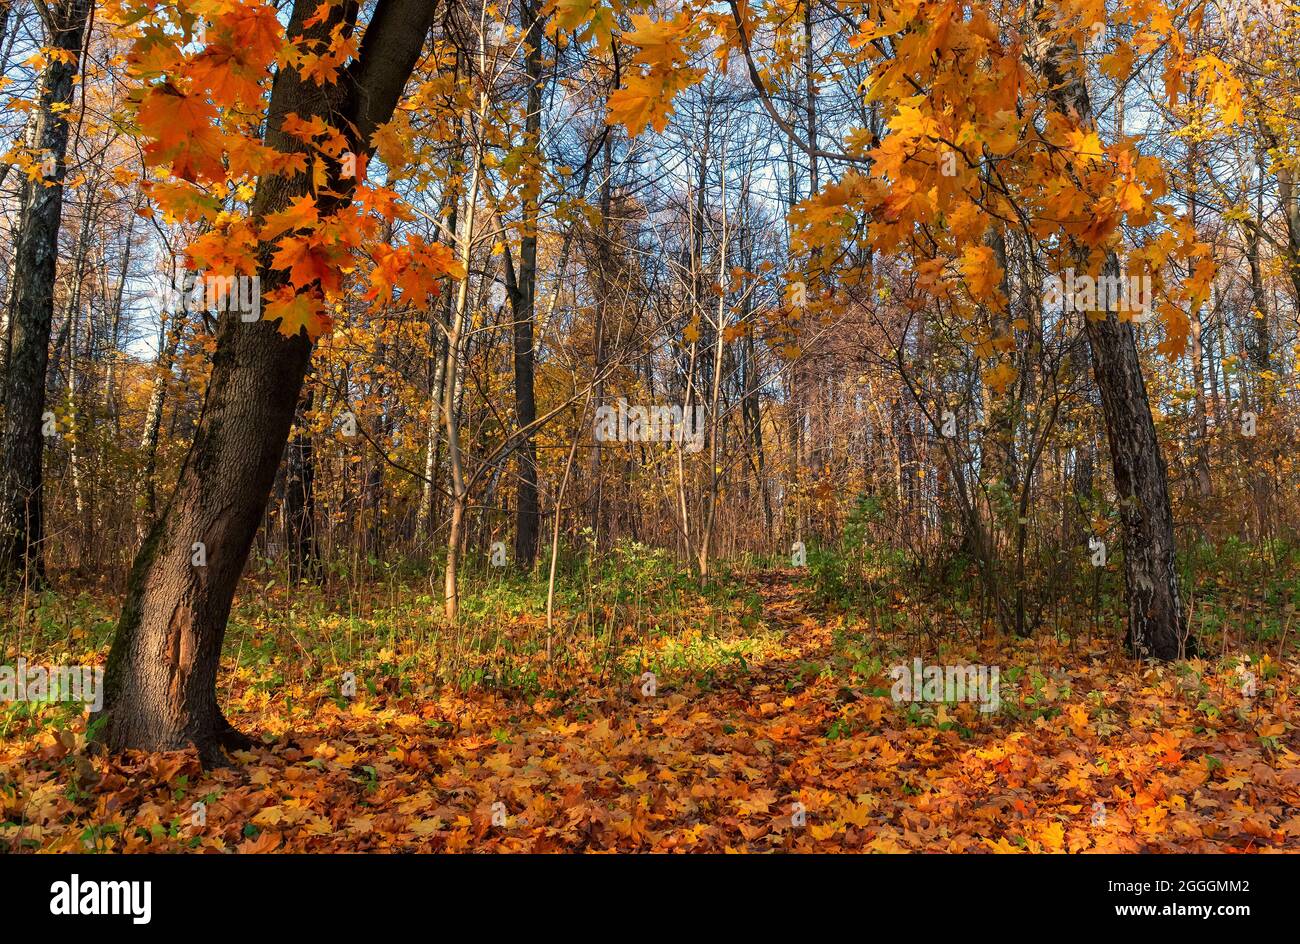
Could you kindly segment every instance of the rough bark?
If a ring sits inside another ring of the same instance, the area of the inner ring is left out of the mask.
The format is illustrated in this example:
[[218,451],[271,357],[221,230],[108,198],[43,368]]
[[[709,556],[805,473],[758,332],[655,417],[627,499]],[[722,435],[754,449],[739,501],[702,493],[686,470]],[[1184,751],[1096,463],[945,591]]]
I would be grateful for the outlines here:
[[[520,429],[528,429],[536,421],[534,332],[537,265],[538,182],[540,178],[540,167],[532,167],[526,189],[517,279],[512,293],[514,376],[517,422]],[[535,437],[530,433],[525,436],[516,453],[516,496],[515,563],[522,570],[530,572],[536,560],[540,522]],[[525,63],[528,86],[524,135],[535,161],[540,161],[542,38],[542,22],[533,0],[521,3],[521,16],[527,47]]]
[[[1099,317],[1085,317],[1084,324],[1104,414],[1122,528],[1128,624],[1126,641],[1132,654],[1137,658],[1177,659],[1195,652],[1195,641],[1189,636],[1179,590],[1174,530],[1166,466],[1153,421],[1131,321],[1121,321],[1109,309]],[[1043,36],[1033,50],[1054,106],[1088,128],[1094,123],[1089,92],[1073,45]],[[1102,274],[1117,276],[1121,272],[1115,252],[1108,252]],[[1087,247],[1077,248],[1078,267],[1086,271]],[[1035,14],[1042,15],[1042,0],[1034,5]]]
[[[285,338],[273,322],[242,323],[234,310],[222,314],[207,395],[196,433],[167,509],[152,528],[137,557],[107,666],[104,705],[97,737],[110,749],[170,750],[195,745],[205,763],[221,762],[222,748],[248,743],[225,719],[217,702],[215,685],[223,639],[233,596],[266,505],[293,419],[312,348],[305,334]],[[294,112],[306,120],[322,115],[348,136],[353,153],[366,153],[375,127],[388,120],[422,49],[436,7],[428,0],[379,0],[357,56],[336,83],[318,86],[289,69],[278,71],[272,88],[265,143],[285,152],[302,147],[280,129],[286,114]],[[348,1],[333,9],[324,22],[305,30],[302,24],[317,11],[317,0],[295,0],[288,34],[327,37],[336,24],[354,24],[360,5]],[[254,217],[261,218],[311,190],[308,178],[264,178],[254,199]],[[332,189],[343,196],[318,198],[322,216],[335,212],[350,199],[352,180],[334,179]],[[261,277],[264,294],[280,284],[281,275],[269,268],[269,247],[264,247]],[[194,566],[196,542],[206,549],[206,566]]]
[[[1204,328],[1201,316],[1197,311],[1190,319],[1191,354],[1194,395],[1193,404],[1196,439],[1193,459],[1198,497],[1209,498],[1214,488],[1210,472],[1208,424],[1205,395],[1204,358],[1202,335]],[[1196,227],[1198,206],[1197,189],[1197,148],[1193,142],[1188,146],[1186,158],[1186,170],[1189,182],[1188,193],[1188,218],[1192,227]],[[1190,279],[1194,265],[1189,260],[1187,273]],[[1195,96],[1195,81],[1189,95]]]
[[8,318],[8,351],[4,395],[5,415],[2,442],[3,463],[0,467],[0,581],[21,577],[38,577],[42,574],[43,506],[42,493],[43,419],[46,403],[46,380],[53,313],[57,250],[62,211],[69,127],[66,115],[74,94],[74,77],[78,70],[92,0],[65,0],[48,4],[44,16],[49,45],[72,54],[70,60],[54,56],[45,67],[30,142],[36,151],[32,158],[49,162],[43,179],[23,181],[19,230],[14,259],[12,302]]

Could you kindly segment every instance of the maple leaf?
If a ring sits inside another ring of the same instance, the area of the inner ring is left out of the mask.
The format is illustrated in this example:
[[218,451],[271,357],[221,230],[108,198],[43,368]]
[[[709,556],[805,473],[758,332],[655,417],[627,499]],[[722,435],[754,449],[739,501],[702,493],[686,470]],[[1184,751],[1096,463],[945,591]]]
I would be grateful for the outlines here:
[[554,0],[547,9],[555,18],[554,25],[556,29],[564,31],[571,31],[585,24],[592,16],[593,0]]
[[1103,57],[1101,61],[1100,68],[1102,73],[1109,76],[1118,82],[1124,81],[1131,72],[1134,59],[1134,50],[1128,44],[1121,44],[1115,51]]
[[304,119],[295,112],[290,112],[283,117],[280,126],[281,131],[305,143],[310,144],[317,138],[331,132],[331,127],[321,116],[313,116],[309,119]]
[[242,274],[251,275],[256,274],[257,264],[255,256],[257,241],[249,221],[240,219],[231,221],[222,227],[210,230],[193,241],[187,249],[187,254],[197,268],[216,275]]
[[291,230],[308,229],[319,223],[320,217],[315,201],[310,195],[304,195],[295,199],[286,209],[269,214],[265,217],[259,236],[264,242],[270,242],[282,234]]
[[685,68],[687,52],[683,45],[692,32],[694,24],[688,13],[682,11],[672,20],[655,21],[646,15],[634,14],[631,18],[635,28],[622,37],[628,42],[641,48],[633,61],[649,68],[638,72],[630,70],[625,77],[624,87],[614,92],[608,100],[607,124],[623,124],[634,138],[649,124],[658,132],[663,133],[672,112],[671,102],[676,94],[702,77],[704,70]]
[[408,221],[415,217],[396,192],[385,187],[372,187],[360,186],[356,191],[357,201],[363,212],[369,213],[373,212],[390,221],[398,219]]
[[397,115],[389,122],[379,125],[371,137],[371,143],[385,165],[391,168],[402,167],[410,162],[410,150],[409,139],[411,132],[409,121],[405,116]]
[[1000,294],[997,288],[1004,272],[997,263],[995,253],[991,247],[980,245],[975,245],[964,248],[960,261],[960,268],[965,281],[975,299],[981,301],[995,300]]
[[215,108],[200,95],[185,95],[168,82],[151,88],[142,100],[137,113],[137,119],[142,129],[153,141],[145,147],[146,160],[151,165],[169,163],[175,176],[191,181],[224,179],[223,144],[221,136],[213,124],[216,118]]
[[283,838],[280,833],[264,829],[256,838],[246,840],[238,845],[238,852],[245,854],[263,854],[273,852],[281,846]]
[[325,312],[323,302],[319,295],[311,291],[296,293],[286,287],[267,297],[263,318],[269,321],[279,321],[278,329],[284,336],[295,337],[303,330],[312,341],[329,332],[333,322]]
[[1178,305],[1168,302],[1162,302],[1159,308],[1160,319],[1165,331],[1165,337],[1159,344],[1157,348],[1159,352],[1168,356],[1178,356],[1185,352],[1190,333],[1190,319],[1187,313]]
[[1079,158],[1085,161],[1096,161],[1101,159],[1104,150],[1098,134],[1094,131],[1076,129],[1068,132],[1067,137],[1069,149]]
[[320,0],[318,5],[314,14],[304,22],[304,27],[308,28],[326,22],[333,11],[340,6],[342,0]]
[[1018,375],[1016,368],[1007,363],[1000,363],[995,367],[983,373],[983,383],[1000,395],[1005,393],[1008,386],[1015,381]]
[[256,63],[264,69],[274,62],[285,43],[277,7],[274,3],[240,3],[221,18],[221,23],[229,29],[238,46],[247,51],[249,61]]
[[370,272],[371,287],[363,297],[369,302],[382,298],[391,299],[401,274],[410,263],[410,252],[404,248],[384,245],[376,248],[374,252],[374,266]]
[[623,34],[623,41],[640,48],[635,61],[669,69],[683,56],[682,41],[690,26],[689,18],[682,12],[673,20],[655,20],[644,14],[632,14],[630,19],[635,28]]
[[666,128],[672,110],[662,99],[664,84],[655,77],[632,73],[625,77],[625,85],[611,94],[608,100],[608,125],[623,124],[630,137],[636,137],[651,123],[659,133]]
[[321,52],[301,52],[296,63],[297,70],[302,77],[322,86],[335,83],[338,79],[342,66],[357,54],[358,49],[356,37],[344,34],[344,24],[338,24],[333,27],[329,41],[319,45],[324,47]]
[[289,283],[296,288],[303,288],[317,282],[326,290],[337,291],[339,287],[339,275],[331,252],[324,244],[319,232],[302,236],[293,236],[281,240],[272,260],[273,267],[280,270],[289,271]]
[[208,89],[211,98],[219,105],[232,106],[241,103],[251,104],[259,100],[262,94],[262,82],[266,74],[263,66],[249,61],[247,50],[220,45],[212,45],[190,63],[186,72],[197,87]]

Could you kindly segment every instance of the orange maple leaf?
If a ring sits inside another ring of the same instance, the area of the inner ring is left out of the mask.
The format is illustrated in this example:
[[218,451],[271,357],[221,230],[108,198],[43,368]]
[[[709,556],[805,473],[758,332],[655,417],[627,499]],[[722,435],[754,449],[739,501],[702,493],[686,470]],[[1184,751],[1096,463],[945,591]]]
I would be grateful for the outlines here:
[[283,288],[269,296],[265,307],[264,320],[279,321],[278,329],[284,336],[293,337],[304,331],[313,342],[332,328],[332,320],[325,311],[321,297],[315,292],[294,293],[291,289]]
[[304,288],[317,281],[326,290],[335,291],[339,289],[339,275],[331,252],[323,244],[319,234],[283,238],[272,260],[274,269],[289,271],[289,283],[296,288]]

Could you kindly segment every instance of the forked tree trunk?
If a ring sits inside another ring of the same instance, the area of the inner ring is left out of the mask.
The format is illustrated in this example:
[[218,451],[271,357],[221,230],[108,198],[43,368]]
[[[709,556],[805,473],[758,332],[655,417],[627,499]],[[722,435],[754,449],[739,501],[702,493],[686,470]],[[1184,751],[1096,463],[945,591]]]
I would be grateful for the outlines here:
[[194,744],[207,762],[220,758],[215,748],[243,744],[218,708],[215,685],[221,647],[234,592],[262,517],[288,433],[311,348],[305,337],[284,338],[271,323],[243,324],[230,313],[222,319],[208,395],[196,435],[168,507],[153,526],[136,559],[108,663],[104,713],[109,721],[101,734],[110,749],[176,750]]
[[[194,745],[205,763],[221,762],[221,748],[248,743],[226,720],[217,702],[215,685],[224,634],[233,596],[266,504],[291,425],[312,348],[304,334],[287,339],[267,320],[245,325],[234,311],[222,315],[207,396],[193,442],[166,510],[152,528],[137,557],[107,667],[102,726],[96,736],[110,749],[171,750]],[[435,8],[431,0],[378,0],[358,56],[336,83],[318,86],[289,69],[279,71],[272,87],[266,144],[286,152],[302,147],[280,130],[285,115],[293,111],[306,121],[321,115],[348,136],[353,153],[367,153],[375,126],[388,120],[424,44]],[[336,25],[355,23],[359,4],[348,1],[333,9],[324,22],[305,30],[302,23],[315,13],[319,0],[295,0],[288,34],[325,40]],[[254,202],[254,216],[261,218],[311,190],[310,179],[264,178]],[[260,273],[264,293],[281,284],[281,276],[264,264]],[[321,216],[338,211],[348,198],[320,198]],[[335,175],[331,189],[349,194],[352,182]],[[200,543],[205,566],[197,566]]]
[[[459,610],[458,578],[459,560],[463,545],[469,494],[460,445],[461,406],[464,384],[459,371],[462,360],[468,361],[467,353],[468,281],[466,277],[458,286],[452,311],[447,340],[442,411],[446,435],[451,505],[444,577],[444,613],[449,623],[456,624]],[[470,148],[470,180],[466,196],[461,231],[458,236],[459,260],[465,272],[469,273],[475,241],[476,209],[481,186],[482,152],[479,145]],[[480,92],[478,102],[479,120],[483,119],[487,109],[486,92]]]
[[[1189,636],[1181,601],[1176,563],[1175,540],[1166,466],[1153,422],[1131,321],[1121,321],[1108,309],[1102,318],[1085,317],[1085,328],[1104,414],[1122,527],[1128,624],[1127,643],[1134,657],[1172,660],[1195,653],[1195,640]],[[1082,127],[1092,127],[1094,119],[1084,74],[1073,46],[1041,37],[1034,50],[1053,105],[1064,115],[1074,115]],[[1121,271],[1115,253],[1109,252],[1102,273],[1117,277]],[[1087,248],[1082,246],[1076,254],[1080,268],[1086,271]],[[1041,0],[1033,6],[1034,14],[1042,16]]]

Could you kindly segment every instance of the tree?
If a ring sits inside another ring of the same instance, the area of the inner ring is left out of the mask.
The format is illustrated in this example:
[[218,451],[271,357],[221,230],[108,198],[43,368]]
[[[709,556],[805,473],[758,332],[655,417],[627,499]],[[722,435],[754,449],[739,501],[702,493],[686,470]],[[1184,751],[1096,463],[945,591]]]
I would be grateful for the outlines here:
[[[516,416],[520,430],[530,429],[537,417],[534,383],[535,364],[534,331],[536,314],[538,205],[540,181],[540,144],[542,101],[542,45],[544,20],[536,8],[537,0],[520,0],[521,23],[527,48],[525,56],[527,91],[524,129],[525,143],[530,150],[526,176],[518,272],[509,264],[508,278],[514,322],[513,336]],[[517,452],[515,562],[523,571],[531,570],[536,558],[540,523],[538,502],[537,451],[534,435],[527,433]]]
[[[1166,464],[1155,429],[1131,321],[1121,321],[1110,304],[1096,317],[1085,315],[1084,322],[1097,385],[1101,396],[1123,531],[1128,646],[1135,657],[1171,660],[1194,654],[1197,646],[1188,629],[1179,589],[1174,528]],[[1092,106],[1078,50],[1058,35],[1048,35],[1041,44],[1039,63],[1052,105],[1087,134],[1094,126]],[[1104,276],[1119,277],[1122,273],[1117,255],[1112,248],[1105,253]],[[1092,247],[1072,241],[1073,251],[1081,271],[1087,271]],[[1046,14],[1041,0],[1035,6],[1035,18],[1041,23]]]
[[[1112,168],[1097,136],[1076,34],[1084,32],[1074,18],[1038,2],[1027,16],[1027,28],[1005,45],[988,8],[978,4],[969,19],[946,7],[941,31],[914,31],[897,11],[885,12],[883,26],[867,16],[850,44],[882,64],[867,99],[890,102],[889,134],[868,152],[878,135],[851,128],[847,152],[829,154],[818,147],[809,121],[808,141],[781,119],[753,56],[753,18],[732,3],[733,36],[747,63],[751,80],[774,120],[815,165],[820,157],[855,166],[795,210],[814,277],[829,276],[818,260],[856,238],[856,219],[872,220],[871,247],[878,252],[909,257],[925,271],[925,291],[937,306],[951,304],[968,320],[976,320],[980,308],[1003,309],[1009,302],[999,287],[1003,270],[983,236],[1001,220],[1014,219],[1033,232],[1045,255],[1054,251],[1045,237],[1056,227],[1067,259],[1082,272],[1113,280],[1122,276],[1115,245],[1123,216],[1149,221],[1157,182],[1150,162],[1134,163],[1131,151]],[[1129,644],[1135,656],[1174,659],[1192,650],[1178,589],[1173,523],[1164,458],[1152,419],[1132,325],[1107,304],[1083,318],[1103,406],[1123,527]],[[698,46],[693,26],[678,20],[640,31],[656,54],[667,29],[683,50]],[[989,384],[1001,396],[1018,371],[1001,357],[986,371]],[[856,285],[873,275],[869,259],[846,264],[839,280]],[[1212,266],[1198,267],[1186,287],[1194,317],[1198,294],[1212,275]],[[1022,42],[1040,79],[1038,86],[1011,51]],[[788,68],[795,53],[777,44],[771,59]],[[675,95],[670,72],[656,87],[662,102]],[[1172,308],[1173,329],[1185,341],[1185,312]],[[1198,244],[1178,247],[1184,258],[1194,260],[1208,248]],[[1166,259],[1174,250],[1172,236],[1165,246],[1146,249]],[[952,56],[934,59],[937,43],[951,46]],[[1033,146],[1026,152],[1012,149],[1017,141]],[[1024,87],[1028,101],[1011,99]],[[1015,344],[1011,331],[997,338]],[[1055,154],[1074,154],[1059,164]]]
[[[336,152],[354,157],[326,169],[327,186],[321,186],[302,159],[260,176],[251,208],[252,225],[263,227],[255,249],[262,299],[272,299],[262,320],[245,324],[236,310],[227,310],[220,319],[212,374],[200,422],[170,501],[138,552],[108,662],[100,738],[110,748],[175,749],[194,744],[206,762],[220,761],[221,749],[248,743],[224,718],[215,696],[217,667],[232,599],[265,507],[292,422],[312,348],[307,325],[290,320],[336,277],[321,260],[329,254],[309,244],[280,241],[277,255],[265,234],[294,227],[294,219],[339,220],[357,190],[358,174],[347,174],[374,151],[373,134],[389,120],[424,45],[436,7],[427,0],[378,0],[358,48],[350,47],[361,5],[350,0],[328,7],[313,0],[295,0],[285,37],[300,54],[275,73],[265,117],[264,146],[283,156],[310,154],[297,128],[319,122],[343,138]],[[189,129],[197,137],[163,143],[156,157],[170,161],[173,174],[198,178],[223,172],[212,165],[213,128]],[[246,47],[247,31],[255,29],[262,38],[277,27],[272,7],[259,7],[260,19],[219,21],[228,32],[216,48],[227,55]],[[173,110],[203,107],[164,80],[151,86],[141,106],[142,124],[152,117],[150,95],[171,96]],[[322,81],[310,70],[323,68],[320,50],[348,61],[333,81]],[[267,42],[261,62],[247,64],[253,76],[278,53],[282,42]],[[283,253],[300,253],[290,268]],[[338,51],[355,49],[350,61]]]
[[59,0],[41,8],[48,49],[40,86],[40,97],[29,124],[28,159],[32,167],[22,185],[20,225],[14,260],[12,298],[8,315],[7,362],[4,377],[4,423],[0,454],[0,582],[21,576],[36,577],[42,573],[43,509],[42,486],[47,367],[55,299],[55,278],[69,132],[68,115],[93,0]]

